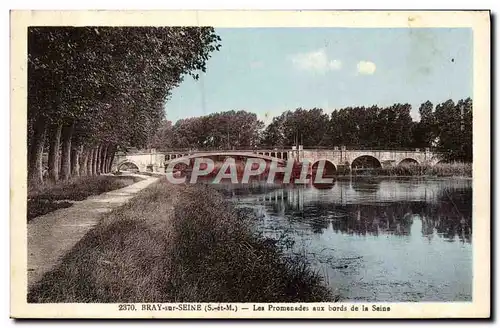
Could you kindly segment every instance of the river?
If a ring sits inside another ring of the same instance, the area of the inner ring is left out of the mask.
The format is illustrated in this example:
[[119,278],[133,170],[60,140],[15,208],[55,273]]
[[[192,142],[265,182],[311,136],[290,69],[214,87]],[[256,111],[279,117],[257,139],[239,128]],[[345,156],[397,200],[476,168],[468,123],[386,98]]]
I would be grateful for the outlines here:
[[226,195],[240,207],[249,208],[255,212],[257,218],[256,229],[268,237],[288,239],[289,252],[302,254],[314,269],[323,276],[327,285],[346,302],[472,301],[472,181],[465,179],[366,179],[338,180],[329,188],[319,189],[312,186],[288,185],[270,185],[258,182],[246,185],[223,185]]

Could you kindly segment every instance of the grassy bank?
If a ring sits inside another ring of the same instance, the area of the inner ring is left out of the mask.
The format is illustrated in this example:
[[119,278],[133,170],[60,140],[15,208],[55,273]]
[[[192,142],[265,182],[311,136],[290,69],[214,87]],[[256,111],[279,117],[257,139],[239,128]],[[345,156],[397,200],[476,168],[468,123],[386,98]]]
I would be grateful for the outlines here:
[[60,208],[65,208],[71,206],[73,201],[78,201],[86,199],[87,197],[122,188],[141,180],[142,179],[134,176],[95,176],[93,177],[81,177],[59,182],[54,184],[48,184],[33,186],[29,186],[27,208],[27,217],[28,221],[38,216],[49,213]]
[[218,193],[208,186],[198,185],[183,186],[173,185],[160,181],[140,194],[125,206],[112,212],[94,229],[85,236],[63,260],[61,265],[47,275],[29,292],[28,302],[294,302],[329,301],[334,298],[323,285],[320,276],[310,270],[302,259],[286,257],[274,241],[254,235],[251,231],[251,218],[238,215],[235,209]]
[[401,177],[412,176],[447,177],[472,177],[472,163],[445,163],[447,164],[426,165],[414,164],[394,166],[392,167],[386,167],[373,169],[357,170],[352,170],[350,175],[357,176],[388,176]]

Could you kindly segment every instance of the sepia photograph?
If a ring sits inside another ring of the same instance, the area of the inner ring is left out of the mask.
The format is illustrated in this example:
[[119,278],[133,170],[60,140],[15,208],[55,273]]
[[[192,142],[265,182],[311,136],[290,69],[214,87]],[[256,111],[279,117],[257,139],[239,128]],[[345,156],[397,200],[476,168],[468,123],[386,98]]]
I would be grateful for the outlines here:
[[211,317],[392,318],[489,317],[490,313],[490,195],[489,12],[199,12],[58,12],[12,11],[11,18],[12,143],[20,146],[11,152],[11,250],[11,278],[12,316],[20,318],[137,317]]

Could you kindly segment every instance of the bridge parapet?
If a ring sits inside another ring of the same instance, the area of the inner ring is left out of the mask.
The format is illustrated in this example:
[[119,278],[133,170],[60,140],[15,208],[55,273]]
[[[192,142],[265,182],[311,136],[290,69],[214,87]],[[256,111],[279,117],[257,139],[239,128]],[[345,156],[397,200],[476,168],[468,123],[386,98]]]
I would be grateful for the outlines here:
[[357,159],[361,157],[368,157],[375,158],[380,164],[385,163],[385,165],[397,165],[407,159],[412,160],[420,164],[435,164],[439,159],[437,154],[427,151],[390,150],[304,150],[300,157],[314,163],[319,160],[327,160],[333,163],[335,166],[340,165],[351,165]]

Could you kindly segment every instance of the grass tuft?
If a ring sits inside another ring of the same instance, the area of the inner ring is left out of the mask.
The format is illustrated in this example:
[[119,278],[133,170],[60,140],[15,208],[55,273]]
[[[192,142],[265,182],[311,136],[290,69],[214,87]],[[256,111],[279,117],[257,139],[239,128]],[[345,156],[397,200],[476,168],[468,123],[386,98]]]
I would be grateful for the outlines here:
[[43,215],[47,214],[61,208],[66,208],[72,206],[73,204],[72,202],[64,201],[53,201],[41,199],[36,199],[32,200],[28,200],[27,205],[27,218],[28,222],[34,218]]

